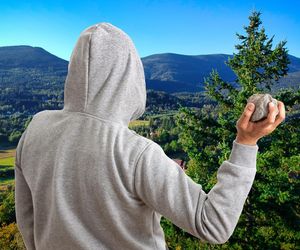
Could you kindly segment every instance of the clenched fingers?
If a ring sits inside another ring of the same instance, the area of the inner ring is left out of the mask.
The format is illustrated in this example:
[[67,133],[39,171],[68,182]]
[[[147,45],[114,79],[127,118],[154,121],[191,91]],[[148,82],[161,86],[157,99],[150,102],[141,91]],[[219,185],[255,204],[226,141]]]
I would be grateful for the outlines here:
[[268,108],[269,106],[269,111],[267,117],[262,123],[263,126],[266,126],[274,124],[276,118],[277,112],[277,110],[274,104],[275,103],[270,102]]
[[285,118],[285,107],[283,102],[279,101],[278,102],[278,108],[279,112],[274,123],[275,126],[278,126]]

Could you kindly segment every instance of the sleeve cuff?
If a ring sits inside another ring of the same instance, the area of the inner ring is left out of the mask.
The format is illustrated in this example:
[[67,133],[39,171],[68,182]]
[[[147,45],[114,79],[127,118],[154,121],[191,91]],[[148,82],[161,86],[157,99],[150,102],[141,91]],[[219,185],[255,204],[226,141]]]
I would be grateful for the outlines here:
[[250,146],[252,145],[246,145],[238,143],[237,143],[236,140],[233,141],[232,150],[228,161],[233,164],[245,167],[254,168],[256,168],[256,162],[257,158],[258,146],[256,145]]

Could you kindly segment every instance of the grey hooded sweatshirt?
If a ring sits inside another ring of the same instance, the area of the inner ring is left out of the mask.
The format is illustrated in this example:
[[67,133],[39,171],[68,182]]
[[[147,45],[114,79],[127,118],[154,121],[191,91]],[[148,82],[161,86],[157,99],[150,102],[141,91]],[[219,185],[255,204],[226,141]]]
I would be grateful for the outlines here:
[[217,172],[217,184],[206,194],[201,186],[188,177],[178,164],[166,155],[160,145],[149,139],[141,136],[128,128],[129,122],[140,117],[146,109],[146,89],[143,65],[130,37],[120,29],[107,22],[102,22],[89,27],[82,32],[71,55],[64,91],[64,106],[62,110],[45,110],[35,114],[18,143],[15,164],[15,196],[17,225],[23,237],[27,249],[50,250],[137,249],[166,249],[164,234],[160,224],[161,215],[169,219],[176,225],[203,241],[218,244],[226,242],[234,230],[255,177],[258,146],[248,146],[239,144],[234,141],[230,157],[222,163]]

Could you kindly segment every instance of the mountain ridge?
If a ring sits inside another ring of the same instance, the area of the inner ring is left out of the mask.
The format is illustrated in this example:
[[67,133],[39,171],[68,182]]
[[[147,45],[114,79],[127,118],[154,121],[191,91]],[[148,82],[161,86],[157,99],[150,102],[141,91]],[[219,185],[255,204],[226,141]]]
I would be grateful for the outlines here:
[[[168,52],[170,53],[160,53],[154,54],[141,58],[144,67],[147,89],[152,89],[161,91],[165,91],[170,93],[187,91],[190,92],[199,92],[204,90],[203,79],[209,76],[212,69],[216,69],[219,73],[222,79],[229,82],[233,82],[236,78],[234,72],[224,63],[234,55],[226,54],[222,54],[187,55]],[[19,78],[29,70],[39,71],[40,77],[44,72],[48,77],[51,72],[55,75],[59,74],[60,76],[65,77],[67,73],[68,61],[62,59],[40,47],[35,47],[28,45],[15,45],[13,46],[4,46],[0,47],[0,72],[0,78],[4,73],[9,74],[17,69],[19,73]],[[300,59],[292,55],[289,55],[291,62],[289,66],[289,75],[282,80],[277,86],[286,87],[300,84]],[[64,81],[62,77],[63,82],[61,84],[63,85]],[[9,82],[4,83],[9,85]],[[1,83],[3,83],[3,76]]]
[[68,61],[65,60],[47,51],[41,47],[35,47],[27,45],[16,45],[12,46],[0,46],[0,68],[7,68],[18,67],[29,68],[38,66],[38,68],[47,68],[50,63],[54,70],[58,69],[62,69],[68,65]]

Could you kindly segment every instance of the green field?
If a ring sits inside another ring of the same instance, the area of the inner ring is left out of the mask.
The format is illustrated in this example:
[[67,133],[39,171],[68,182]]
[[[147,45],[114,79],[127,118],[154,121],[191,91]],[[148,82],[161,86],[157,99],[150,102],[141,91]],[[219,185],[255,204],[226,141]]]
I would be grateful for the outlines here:
[[134,120],[136,121],[131,121],[129,125],[129,129],[130,128],[138,126],[149,126],[149,121],[143,120]]
[[158,118],[164,117],[173,116],[179,113],[178,112],[177,110],[170,110],[172,111],[161,112],[160,114],[152,115],[151,114],[151,118],[155,119]]
[[5,158],[0,158],[0,168],[2,168],[4,166],[14,166],[15,157],[7,157]]
[[12,170],[14,169],[15,161],[15,149],[7,149],[5,150],[0,150],[0,192],[3,191],[7,190],[7,186],[10,185],[12,185],[14,182],[14,178],[11,174]]

